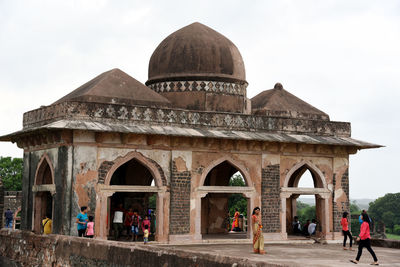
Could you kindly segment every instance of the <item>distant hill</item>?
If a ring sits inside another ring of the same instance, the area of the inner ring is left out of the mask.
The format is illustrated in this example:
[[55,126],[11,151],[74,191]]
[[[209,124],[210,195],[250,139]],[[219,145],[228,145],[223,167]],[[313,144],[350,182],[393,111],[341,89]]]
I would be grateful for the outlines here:
[[[369,205],[369,203],[374,201],[376,199],[351,199],[351,203],[353,203],[360,207],[360,209],[368,209]],[[315,205],[315,198],[313,197],[299,197],[299,201],[300,201],[309,205]]]

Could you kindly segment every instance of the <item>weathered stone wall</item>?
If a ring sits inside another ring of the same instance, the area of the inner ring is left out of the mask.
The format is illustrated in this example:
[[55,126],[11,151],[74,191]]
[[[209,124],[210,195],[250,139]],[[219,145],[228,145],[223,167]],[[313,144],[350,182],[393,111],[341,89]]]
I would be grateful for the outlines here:
[[177,167],[177,162],[172,160],[171,182],[170,219],[170,234],[188,234],[190,231],[190,201],[191,179],[191,172],[186,170],[179,170]]
[[263,232],[272,233],[276,232],[280,232],[281,228],[280,219],[280,167],[278,163],[274,165],[270,165],[262,169],[262,184],[261,188],[262,196],[262,212]]
[[22,194],[21,225],[21,229],[32,230],[33,220],[33,213],[32,213],[35,195],[32,191],[32,187],[35,182],[36,173],[41,159],[45,155],[49,158],[51,167],[54,171],[54,181],[56,189],[56,192],[53,196],[53,222],[53,233],[68,234],[70,227],[69,221],[70,217],[70,182],[71,178],[70,174],[71,164],[71,147],[67,146],[61,146],[59,147],[46,149],[27,152],[26,150],[24,153],[24,164]]
[[[16,212],[21,209],[22,196],[22,192],[20,191],[5,191],[3,195],[4,205],[4,211],[2,211],[1,216],[0,216],[3,222],[5,222],[4,212],[9,208],[14,214],[14,216]],[[0,192],[0,196],[1,198],[1,194]],[[1,226],[3,226],[2,223]],[[14,219],[15,221],[15,216]]]
[[[0,230],[0,264],[8,264],[3,266],[35,266],[48,267],[61,266],[65,267],[72,266],[85,266],[89,267],[100,266],[106,267],[111,266],[125,267],[126,266],[158,267],[173,266],[203,267],[226,266],[248,266],[248,261],[238,257],[225,257],[222,255],[212,255],[186,251],[164,247],[148,245],[128,245],[121,243],[117,243],[110,241],[103,241],[92,239],[85,239],[76,237],[57,235],[40,236],[27,231],[12,231]],[[273,264],[270,265],[265,263],[258,266],[277,266]]]

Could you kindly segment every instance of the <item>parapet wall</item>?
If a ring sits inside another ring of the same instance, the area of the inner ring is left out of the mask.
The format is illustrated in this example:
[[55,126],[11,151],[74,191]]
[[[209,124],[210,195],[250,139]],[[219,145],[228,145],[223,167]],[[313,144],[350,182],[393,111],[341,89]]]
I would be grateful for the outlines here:
[[[212,255],[193,252],[183,251],[171,248],[149,245],[120,243],[109,241],[105,241],[68,236],[56,235],[41,236],[27,231],[9,231],[4,229],[0,231],[0,266],[42,266],[40,267],[55,266],[116,266],[120,267],[129,266],[143,266],[161,267],[184,266],[189,267],[194,266],[198,267],[229,266],[248,266],[250,262],[241,258],[226,257],[221,255],[216,256]],[[278,266],[274,264],[263,263],[256,266]]]

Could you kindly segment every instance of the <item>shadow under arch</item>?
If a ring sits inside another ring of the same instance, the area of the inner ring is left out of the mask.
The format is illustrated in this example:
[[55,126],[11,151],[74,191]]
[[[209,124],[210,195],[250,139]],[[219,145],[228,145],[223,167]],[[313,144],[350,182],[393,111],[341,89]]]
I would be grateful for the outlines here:
[[228,156],[225,156],[211,162],[204,170],[202,174],[200,179],[199,186],[205,186],[205,182],[209,174],[214,168],[223,163],[226,162],[235,168],[240,172],[243,177],[244,180],[247,187],[253,187],[254,185],[251,179],[250,180],[250,175],[244,165]]

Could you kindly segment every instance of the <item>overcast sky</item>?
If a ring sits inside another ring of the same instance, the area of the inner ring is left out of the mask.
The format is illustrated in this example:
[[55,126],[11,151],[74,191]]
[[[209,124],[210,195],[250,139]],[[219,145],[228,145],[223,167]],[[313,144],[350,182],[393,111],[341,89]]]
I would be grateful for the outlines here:
[[[281,82],[285,89],[330,115],[330,120],[351,122],[353,138],[384,145],[384,148],[363,150],[350,157],[350,198],[377,198],[389,192],[400,192],[400,179],[398,170],[400,146],[399,136],[400,94],[400,1],[338,1],[298,1],[149,1],[32,1],[0,0],[0,136],[21,129],[23,112],[50,104],[99,74],[113,68],[119,68],[143,83],[147,80],[148,62],[153,51],[162,40],[171,33],[195,21],[205,24],[226,36],[239,48],[245,64],[249,98],[264,90],[271,89],[276,82]],[[14,144],[0,142],[0,156],[22,157],[22,151]]]

